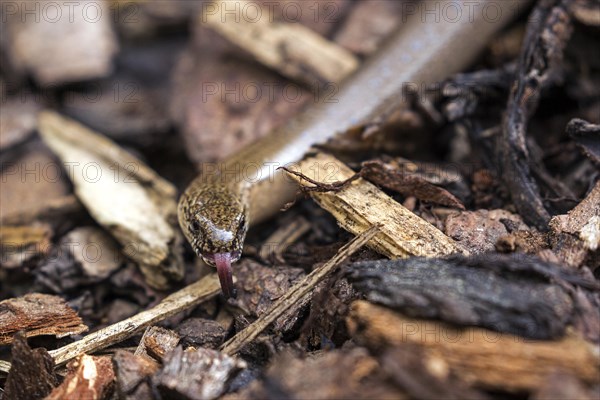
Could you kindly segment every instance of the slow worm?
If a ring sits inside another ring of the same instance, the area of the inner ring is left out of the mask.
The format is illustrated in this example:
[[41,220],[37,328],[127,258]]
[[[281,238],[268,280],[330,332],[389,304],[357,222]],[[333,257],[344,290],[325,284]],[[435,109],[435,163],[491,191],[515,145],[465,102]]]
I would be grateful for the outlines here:
[[344,81],[334,101],[321,101],[314,104],[284,125],[221,163],[218,171],[204,172],[191,182],[179,200],[178,217],[182,230],[195,252],[208,264],[216,266],[223,292],[227,297],[235,295],[231,264],[239,259],[249,224],[263,221],[277,212],[294,193],[294,185],[275,168],[300,160],[313,144],[325,142],[335,135],[367,124],[382,121],[403,103],[402,89],[405,84],[415,85],[419,88],[444,79],[468,66],[494,33],[507,24],[528,1],[492,1],[466,2],[451,0],[421,2],[388,42],[352,76]]

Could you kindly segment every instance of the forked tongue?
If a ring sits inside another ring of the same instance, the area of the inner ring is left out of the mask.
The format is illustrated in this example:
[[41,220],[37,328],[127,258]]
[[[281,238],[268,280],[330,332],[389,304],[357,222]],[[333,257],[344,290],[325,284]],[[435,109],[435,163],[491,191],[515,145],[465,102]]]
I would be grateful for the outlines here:
[[236,291],[233,284],[232,274],[231,259],[231,253],[215,253],[214,256],[214,261],[217,271],[223,293],[226,298],[236,297]]

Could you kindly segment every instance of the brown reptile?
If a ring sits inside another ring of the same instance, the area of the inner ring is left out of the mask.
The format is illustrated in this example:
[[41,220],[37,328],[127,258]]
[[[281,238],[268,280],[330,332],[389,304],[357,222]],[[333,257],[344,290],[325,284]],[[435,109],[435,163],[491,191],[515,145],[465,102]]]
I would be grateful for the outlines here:
[[[178,206],[178,217],[181,228],[193,249],[205,262],[216,267],[224,296],[235,296],[231,264],[240,258],[248,226],[263,221],[278,211],[294,192],[293,185],[275,168],[300,160],[314,143],[324,143],[333,136],[361,126],[381,122],[403,103],[402,89],[407,82],[418,87],[442,80],[468,66],[494,33],[506,25],[528,1],[491,1],[471,2],[471,8],[465,7],[465,3],[449,0],[435,2],[423,2],[386,44],[353,75],[343,82],[335,102],[317,102],[284,125],[225,160],[218,172],[201,174],[191,182],[181,197]],[[245,172],[258,169],[258,179],[245,179]],[[436,4],[437,12],[423,13],[432,4]],[[455,21],[456,9],[462,13],[461,19]]]

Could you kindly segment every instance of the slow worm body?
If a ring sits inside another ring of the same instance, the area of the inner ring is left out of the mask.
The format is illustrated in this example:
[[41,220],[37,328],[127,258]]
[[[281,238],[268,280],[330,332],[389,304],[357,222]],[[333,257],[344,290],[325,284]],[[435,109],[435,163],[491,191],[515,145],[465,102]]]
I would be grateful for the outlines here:
[[[478,3],[479,9],[468,9],[462,1],[444,0],[435,2],[423,1],[401,27],[375,55],[364,64],[358,72],[343,82],[334,100],[322,100],[314,104],[283,126],[224,161],[218,171],[202,174],[192,181],[180,198],[178,209],[178,219],[184,233],[195,252],[209,264],[216,266],[225,296],[234,295],[231,264],[239,259],[250,220],[253,224],[263,221],[278,211],[294,192],[292,184],[275,168],[300,160],[314,144],[324,142],[337,134],[371,123],[382,121],[403,103],[402,88],[409,84],[419,88],[444,79],[468,66],[494,33],[500,29],[516,15],[516,7],[523,8],[524,2],[486,0]],[[495,9],[484,12],[485,5],[492,5]],[[456,10],[462,15],[457,21]]]

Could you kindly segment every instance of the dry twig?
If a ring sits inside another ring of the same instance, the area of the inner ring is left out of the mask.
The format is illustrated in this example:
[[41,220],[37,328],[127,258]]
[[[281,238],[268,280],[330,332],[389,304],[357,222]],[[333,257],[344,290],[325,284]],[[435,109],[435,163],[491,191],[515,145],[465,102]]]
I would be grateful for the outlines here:
[[285,225],[278,229],[265,240],[259,251],[259,255],[262,260],[267,260],[271,259],[280,263],[284,263],[283,254],[292,244],[311,229],[311,225],[304,217],[297,217],[289,224]]
[[381,349],[387,346],[400,348],[413,344],[423,348],[425,357],[425,363],[429,365],[440,365],[462,379],[480,386],[515,392],[535,390],[544,384],[550,374],[560,370],[573,374],[585,382],[599,384],[599,355],[593,350],[593,346],[579,337],[568,336],[558,341],[539,341],[527,340],[521,337],[478,328],[469,328],[461,329],[439,322],[407,318],[386,308],[363,301],[353,303],[348,322],[349,328],[354,338],[372,348]]
[[[530,17],[528,28],[518,65],[516,81],[513,85],[508,102],[507,111],[503,124],[502,164],[504,169],[503,176],[519,214],[529,223],[540,229],[545,229],[550,219],[550,215],[543,202],[537,182],[533,179],[532,175],[543,175],[551,179],[541,165],[532,164],[526,137],[527,125],[539,102],[542,89],[553,84],[557,65],[561,62],[564,49],[572,31],[571,20],[568,9],[573,0],[541,0]],[[552,186],[558,188],[562,187],[557,180]]]
[[270,310],[232,338],[221,346],[221,351],[232,356],[253,340],[273,322],[282,315],[295,304],[303,300],[306,295],[319,283],[350,256],[370,240],[379,232],[380,226],[374,225],[341,248],[328,262],[314,270],[291,288],[286,294],[279,298]]
[[322,153],[304,160],[296,166],[301,174],[293,173],[289,175],[303,187],[316,183],[330,190],[310,190],[311,195],[316,202],[334,216],[342,227],[353,234],[359,234],[375,224],[382,224],[381,230],[368,245],[388,258],[403,258],[411,255],[433,257],[461,252],[459,246],[451,239],[434,227],[392,199],[372,184],[362,179],[356,179],[356,174],[340,161],[330,155]]
[[[359,60],[349,51],[329,41],[310,29],[300,24],[273,21],[273,16],[268,14],[266,8],[261,11],[261,16],[255,19],[240,18],[232,13],[223,13],[222,10],[227,9],[227,1],[216,1],[206,8],[201,21],[240,47],[249,52],[259,61],[292,79],[302,81],[310,85],[314,85],[315,81],[324,83],[329,82],[337,82],[352,73],[359,66]],[[247,9],[250,2],[237,0],[237,9]]]
[[104,227],[121,243],[129,257],[138,263],[148,283],[155,288],[166,289],[172,281],[179,281],[183,275],[182,247],[177,245],[182,239],[179,230],[175,228],[176,214],[175,188],[138,159],[132,156],[110,140],[78,123],[51,111],[44,111],[39,115],[38,128],[43,139],[54,152],[58,155],[69,170],[69,176],[75,187],[75,193],[97,222]]
[[[124,320],[92,333],[82,339],[50,352],[56,364],[59,365],[73,359],[81,354],[94,352],[112,345],[124,340],[147,327],[178,313],[187,310],[220,293],[220,286],[216,274],[212,274],[168,296],[153,308],[142,312]],[[0,371],[8,372],[10,365],[0,364]]]

